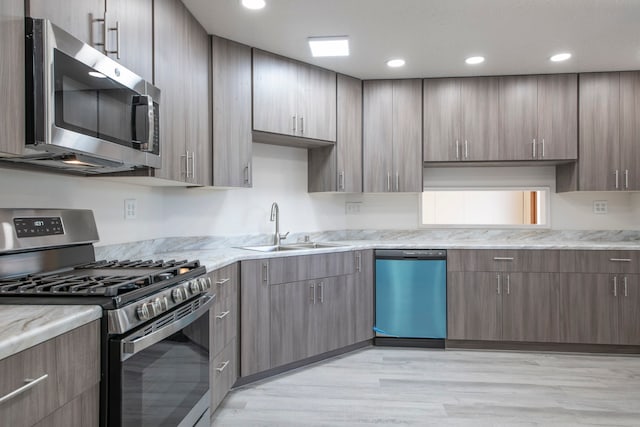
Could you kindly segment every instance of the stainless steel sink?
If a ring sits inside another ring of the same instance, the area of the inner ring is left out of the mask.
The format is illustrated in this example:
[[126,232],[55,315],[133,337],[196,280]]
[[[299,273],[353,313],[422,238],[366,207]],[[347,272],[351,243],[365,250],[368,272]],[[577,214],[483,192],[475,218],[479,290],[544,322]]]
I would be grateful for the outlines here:
[[344,245],[330,243],[308,242],[303,242],[301,243],[294,243],[286,245],[265,245],[253,246],[239,247],[243,249],[264,252],[269,252],[288,251],[297,250],[320,249],[325,248],[340,247]]

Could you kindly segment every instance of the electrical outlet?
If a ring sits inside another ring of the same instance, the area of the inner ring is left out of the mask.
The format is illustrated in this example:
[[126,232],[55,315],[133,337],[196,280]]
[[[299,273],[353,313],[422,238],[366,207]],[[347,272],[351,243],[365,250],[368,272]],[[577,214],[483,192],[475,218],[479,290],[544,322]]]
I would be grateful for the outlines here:
[[605,200],[595,200],[597,201],[593,201],[593,213],[596,214],[607,214],[608,212],[608,202]]
[[137,217],[137,200],[135,199],[125,199],[124,204],[124,216],[125,220],[129,220],[136,219]]
[[345,212],[347,215],[351,215],[360,213],[361,209],[362,202],[345,202]]

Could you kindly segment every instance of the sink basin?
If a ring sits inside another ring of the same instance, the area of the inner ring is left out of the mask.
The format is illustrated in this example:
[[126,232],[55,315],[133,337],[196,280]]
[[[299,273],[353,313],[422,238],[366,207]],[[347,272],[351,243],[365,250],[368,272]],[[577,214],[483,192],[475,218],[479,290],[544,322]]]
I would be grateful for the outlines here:
[[284,245],[266,245],[252,246],[240,247],[243,249],[264,252],[270,252],[287,251],[296,250],[319,249],[326,248],[339,247],[344,246],[339,244],[326,243],[310,242],[303,242],[299,243],[295,243]]

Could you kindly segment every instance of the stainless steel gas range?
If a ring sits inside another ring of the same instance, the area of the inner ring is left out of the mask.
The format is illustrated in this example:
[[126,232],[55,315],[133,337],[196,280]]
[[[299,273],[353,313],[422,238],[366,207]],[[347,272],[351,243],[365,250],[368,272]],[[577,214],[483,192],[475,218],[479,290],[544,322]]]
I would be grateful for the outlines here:
[[96,261],[93,244],[99,240],[93,213],[87,210],[25,209],[0,209],[0,304],[82,304],[99,305],[103,308],[101,347],[102,362],[100,426],[193,426],[209,407],[209,309],[216,297],[211,292],[211,281],[200,261],[153,260]]

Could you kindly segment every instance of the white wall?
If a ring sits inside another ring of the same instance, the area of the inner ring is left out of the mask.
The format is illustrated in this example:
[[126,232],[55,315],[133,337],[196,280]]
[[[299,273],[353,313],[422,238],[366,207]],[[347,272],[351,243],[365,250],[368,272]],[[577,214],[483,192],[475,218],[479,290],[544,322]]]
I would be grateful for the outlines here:
[[[219,191],[177,188],[154,188],[71,176],[0,169],[0,207],[48,207],[93,209],[96,217],[102,245],[169,236],[209,235],[231,235],[273,232],[273,223],[268,222],[271,202],[277,201],[280,207],[282,231],[299,232],[344,229],[417,229],[419,213],[418,194],[307,194],[307,152],[302,149],[254,144],[253,171],[254,188]],[[431,187],[468,186],[472,183],[488,186],[511,185],[549,186],[552,190],[551,201],[551,227],[557,229],[640,229],[640,193],[554,193],[554,167],[520,167],[516,168],[487,168],[425,169],[425,180]],[[137,199],[139,217],[135,220],[124,220],[124,199]],[[609,215],[594,215],[590,206],[593,200],[608,200]],[[345,201],[361,202],[359,214],[345,215]]]

